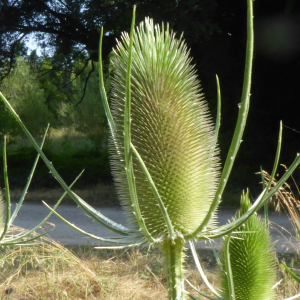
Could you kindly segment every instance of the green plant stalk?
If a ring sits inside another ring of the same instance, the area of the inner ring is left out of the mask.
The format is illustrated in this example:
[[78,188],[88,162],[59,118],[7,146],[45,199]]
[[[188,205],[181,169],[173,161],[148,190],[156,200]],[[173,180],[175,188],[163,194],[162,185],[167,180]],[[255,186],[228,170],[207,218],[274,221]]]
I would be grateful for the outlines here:
[[217,93],[217,114],[215,128],[215,142],[217,143],[218,140],[219,130],[221,123],[221,93],[219,79],[217,75],[216,75]]
[[7,163],[6,144],[6,137],[4,137],[3,156],[3,162],[4,168],[3,166],[4,176],[5,186],[6,204],[6,210],[5,223],[3,228],[1,228],[1,232],[0,241],[3,239],[7,232],[9,226],[10,212],[10,195],[8,178],[7,169]]
[[[189,243],[194,260],[197,268],[203,280],[206,285],[210,290],[213,294],[219,298],[221,297],[220,295],[213,287],[209,282],[206,276],[205,275],[200,263],[193,241],[189,241]],[[214,248],[213,248],[212,248],[214,252],[215,258],[216,256],[217,261],[220,261],[216,253],[215,252]],[[217,263],[220,265],[220,262]],[[213,247],[212,244],[210,245]]]
[[226,237],[225,241],[224,252],[224,263],[226,272],[227,274],[228,282],[229,299],[227,300],[235,300],[235,294],[234,287],[233,276],[231,266],[230,257],[230,253],[229,249],[230,245],[231,234],[230,234]]
[[190,239],[197,236],[207,225],[220,202],[230,174],[239,148],[242,141],[242,138],[246,124],[249,108],[251,84],[252,69],[253,61],[254,37],[253,20],[253,0],[247,0],[247,4],[248,8],[247,13],[247,34],[246,57],[243,88],[241,100],[239,107],[239,113],[237,123],[234,134],[228,154],[225,163],[219,183],[219,185],[213,201],[208,212],[206,217],[197,229],[192,234],[185,236],[186,239]]
[[133,210],[136,217],[137,222],[147,240],[151,243],[154,242],[154,239],[149,232],[145,224],[144,218],[141,213],[138,199],[137,194],[134,174],[133,167],[132,155],[131,142],[131,65],[132,57],[133,37],[135,21],[135,11],[136,7],[134,5],[133,14],[131,27],[130,38],[130,43],[129,48],[127,69],[126,86],[125,112],[124,121],[124,145],[125,163],[127,180],[131,197]]
[[171,300],[183,300],[185,295],[184,288],[184,269],[183,265],[184,261],[184,241],[180,238],[176,238],[175,241],[167,240],[163,241],[161,248],[165,263],[166,267],[165,269],[167,282],[168,298]]
[[[269,191],[270,188],[276,173],[279,161],[281,151],[282,137],[282,121],[280,121],[280,127],[278,140],[278,144],[275,158],[275,162],[273,168],[268,185],[265,188],[265,182],[262,170],[262,167],[261,170],[262,182],[263,188],[266,192]],[[264,205],[264,211],[266,228],[269,228],[268,211],[268,201],[266,201],[266,202]]]
[[[264,205],[264,212],[265,224],[266,228],[270,229],[269,228],[269,224],[268,209],[268,200]],[[262,182],[262,186],[264,191],[266,189],[264,177],[262,167],[260,167]]]

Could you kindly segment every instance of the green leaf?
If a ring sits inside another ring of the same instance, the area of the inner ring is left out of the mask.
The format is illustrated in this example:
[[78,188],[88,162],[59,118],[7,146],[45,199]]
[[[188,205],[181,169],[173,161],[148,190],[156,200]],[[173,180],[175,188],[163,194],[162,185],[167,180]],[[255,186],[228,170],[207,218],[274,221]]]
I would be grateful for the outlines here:
[[283,261],[281,264],[290,275],[299,285],[300,283],[300,278],[293,273],[287,266]]
[[[246,58],[244,74],[244,80],[241,101],[239,105],[239,113],[237,122],[236,126],[230,147],[221,176],[218,187],[217,191],[205,219],[192,235],[192,236],[196,237],[207,225],[220,202],[230,174],[237,154],[241,143],[247,119],[249,109],[251,84],[252,69],[253,61],[254,38],[253,19],[253,5],[252,0],[247,0],[247,35]],[[191,238],[188,235],[187,238]]]

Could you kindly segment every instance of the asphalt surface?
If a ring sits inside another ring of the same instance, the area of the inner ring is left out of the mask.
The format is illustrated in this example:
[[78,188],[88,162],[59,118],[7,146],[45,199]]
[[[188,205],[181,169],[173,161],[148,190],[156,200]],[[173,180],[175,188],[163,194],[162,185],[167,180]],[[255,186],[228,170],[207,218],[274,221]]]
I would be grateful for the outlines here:
[[[286,253],[295,252],[300,250],[299,244],[293,238],[293,229],[287,216],[283,213],[279,213],[271,212],[269,216],[271,233],[277,252]],[[75,230],[53,215],[47,220],[55,225],[54,229],[50,225],[45,225],[45,231],[53,229],[49,234],[53,239],[65,245],[89,245],[98,246],[104,244],[94,239],[89,238]],[[118,235],[108,230],[96,222],[94,222],[88,217],[84,213],[81,209],[75,206],[61,205],[55,210],[69,221],[85,231],[92,234],[102,237],[114,237]],[[30,204],[24,203],[14,223],[14,225],[27,229],[31,229],[41,221],[49,212],[48,208],[41,204]],[[101,213],[119,224],[126,226],[126,219],[122,209],[114,208],[97,208]],[[226,209],[218,211],[218,225],[226,224],[229,219],[235,214],[235,210]],[[204,248],[211,249],[210,243],[198,242],[196,248]],[[220,239],[214,242],[214,247],[218,250],[220,243]],[[16,207],[13,203],[12,210]]]

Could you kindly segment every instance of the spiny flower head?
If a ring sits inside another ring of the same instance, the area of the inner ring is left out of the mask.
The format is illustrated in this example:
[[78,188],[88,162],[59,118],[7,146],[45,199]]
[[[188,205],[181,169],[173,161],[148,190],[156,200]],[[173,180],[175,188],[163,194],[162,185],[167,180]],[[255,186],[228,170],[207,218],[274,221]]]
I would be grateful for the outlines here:
[[[230,241],[229,249],[235,296],[235,300],[276,300],[276,294],[272,288],[276,281],[276,269],[274,251],[269,232],[264,223],[258,216],[252,215],[242,226],[237,229],[237,233],[233,234]],[[251,204],[247,193],[243,193],[241,200],[241,208],[234,218],[238,218],[246,212],[250,208]],[[222,270],[221,279],[221,283],[224,299],[229,299],[228,278],[226,274]],[[221,261],[223,260],[221,255]]]
[[[205,217],[215,194],[219,171],[218,149],[214,135],[214,127],[209,114],[207,104],[204,100],[198,80],[186,45],[181,38],[177,40],[174,33],[170,32],[168,28],[154,26],[151,19],[147,18],[134,30],[133,39],[131,78],[131,141],[138,151],[150,173],[168,213],[175,230],[178,234],[184,234],[192,232],[197,228]],[[124,112],[128,55],[130,39],[128,33],[123,33],[122,39],[118,44],[112,57],[113,74],[111,97],[112,115],[116,125],[116,137],[111,139],[110,144],[112,156],[111,163],[118,194],[133,226],[137,224],[133,213],[125,171],[124,152]],[[154,236],[158,236],[167,232],[163,217],[144,173],[137,159],[133,156],[134,173],[138,198],[142,216],[149,231]]]

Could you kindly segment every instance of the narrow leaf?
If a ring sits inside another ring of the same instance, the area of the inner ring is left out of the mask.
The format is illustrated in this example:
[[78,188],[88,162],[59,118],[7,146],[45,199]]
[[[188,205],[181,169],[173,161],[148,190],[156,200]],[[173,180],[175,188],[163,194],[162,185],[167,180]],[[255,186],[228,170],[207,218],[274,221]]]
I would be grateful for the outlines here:
[[125,113],[124,120],[124,143],[125,165],[128,185],[130,193],[133,208],[136,219],[140,228],[147,240],[151,243],[155,241],[149,232],[145,224],[144,219],[141,213],[138,199],[137,194],[134,174],[133,167],[132,157],[131,140],[131,69],[132,55],[133,39],[135,19],[135,11],[136,7],[134,5],[133,14],[130,35],[129,43],[128,60],[127,64],[126,85]]
[[218,297],[222,297],[220,295],[213,287],[209,282],[202,268],[196,252],[195,246],[193,242],[194,241],[189,241],[189,242],[191,249],[194,260],[197,268],[203,280],[206,285],[210,290],[210,291]]
[[0,241],[4,238],[6,234],[9,227],[10,211],[10,204],[11,206],[10,198],[10,194],[8,178],[7,169],[7,163],[6,144],[6,138],[4,135],[3,157],[3,162],[4,178],[5,186],[6,204],[6,210],[5,223],[3,229],[1,228],[3,231],[1,232]]
[[253,22],[253,5],[252,0],[247,0],[248,7],[247,16],[247,36],[246,57],[243,88],[241,102],[239,105],[239,113],[237,122],[235,130],[231,144],[225,163],[220,180],[218,188],[213,201],[210,207],[210,209],[206,217],[199,227],[190,235],[185,238],[192,238],[197,236],[207,225],[221,200],[223,192],[227,183],[230,174],[239,148],[242,141],[242,137],[244,132],[245,127],[249,109],[251,81],[253,58],[254,39]]
[[157,201],[160,208],[165,221],[166,225],[168,229],[169,235],[172,240],[174,240],[175,236],[174,228],[173,227],[167,211],[162,201],[154,182],[153,181],[151,176],[145,164],[135,147],[131,144],[131,147],[139,162],[145,174],[152,189],[153,193],[154,196]]

